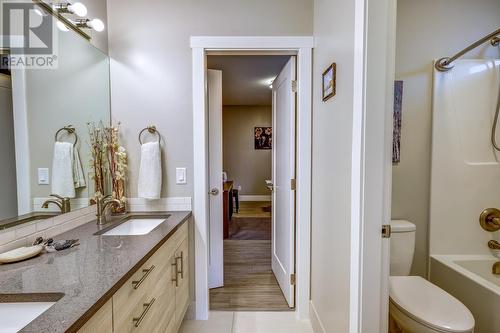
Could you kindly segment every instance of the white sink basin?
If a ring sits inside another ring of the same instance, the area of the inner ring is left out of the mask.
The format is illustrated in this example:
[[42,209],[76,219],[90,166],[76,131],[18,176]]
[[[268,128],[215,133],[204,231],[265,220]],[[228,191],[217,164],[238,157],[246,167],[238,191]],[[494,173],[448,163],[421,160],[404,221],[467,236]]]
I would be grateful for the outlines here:
[[3,333],[14,333],[20,330],[51,307],[56,302],[26,302],[4,303],[0,303],[0,309],[1,327],[0,331]]
[[139,218],[131,219],[123,223],[104,233],[103,232],[103,236],[117,236],[140,235],[144,235],[150,232],[160,224],[167,220],[165,218],[155,219]]

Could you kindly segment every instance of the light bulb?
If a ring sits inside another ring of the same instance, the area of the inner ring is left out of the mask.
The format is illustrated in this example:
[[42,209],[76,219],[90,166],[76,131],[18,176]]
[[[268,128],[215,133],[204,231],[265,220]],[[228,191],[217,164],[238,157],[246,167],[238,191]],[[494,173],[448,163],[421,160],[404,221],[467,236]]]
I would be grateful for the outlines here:
[[93,19],[88,22],[88,26],[95,30],[95,31],[99,32],[103,31],[105,27],[103,22],[101,20],[97,19]]
[[65,24],[58,20],[56,23],[58,29],[64,32],[68,32],[69,30],[69,29]]
[[80,17],[83,17],[87,15],[87,9],[85,5],[79,2],[76,2],[68,6],[68,10],[76,15]]

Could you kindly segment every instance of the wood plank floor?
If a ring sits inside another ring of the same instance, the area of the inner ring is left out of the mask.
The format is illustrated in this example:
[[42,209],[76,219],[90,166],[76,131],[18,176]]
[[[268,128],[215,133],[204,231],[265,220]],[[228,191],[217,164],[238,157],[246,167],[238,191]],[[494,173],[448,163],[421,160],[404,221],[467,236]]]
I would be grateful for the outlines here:
[[225,283],[224,287],[210,290],[210,310],[238,311],[288,311],[293,310],[289,308],[275,277],[271,269],[271,240],[224,240],[224,279]]

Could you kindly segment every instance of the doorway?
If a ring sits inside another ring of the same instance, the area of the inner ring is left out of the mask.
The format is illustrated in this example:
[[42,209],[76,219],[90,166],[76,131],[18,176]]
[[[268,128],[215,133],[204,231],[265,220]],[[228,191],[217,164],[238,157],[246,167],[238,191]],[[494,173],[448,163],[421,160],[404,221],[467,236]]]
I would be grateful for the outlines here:
[[295,314],[298,319],[309,319],[310,275],[310,257],[311,171],[311,114],[312,56],[313,38],[308,36],[289,37],[191,37],[193,68],[193,112],[194,156],[196,162],[194,166],[194,194],[193,215],[195,223],[195,285],[196,301],[193,305],[195,313],[194,317],[199,320],[207,320],[209,308],[208,277],[210,258],[209,251],[208,198],[209,194],[208,175],[208,150],[207,143],[208,129],[207,125],[208,121],[207,113],[208,107],[206,92],[207,80],[206,59],[208,54],[212,55],[224,52],[252,55],[259,54],[297,54],[297,115],[296,124],[297,140],[296,151],[297,155],[296,180],[296,257]]
[[207,57],[208,78],[209,130],[210,236],[210,261],[209,270],[210,310],[289,310],[294,308],[295,296],[293,281],[295,257],[294,247],[295,229],[295,192],[290,186],[290,181],[295,178],[295,93],[292,86],[295,81],[295,56],[291,55],[211,55]]

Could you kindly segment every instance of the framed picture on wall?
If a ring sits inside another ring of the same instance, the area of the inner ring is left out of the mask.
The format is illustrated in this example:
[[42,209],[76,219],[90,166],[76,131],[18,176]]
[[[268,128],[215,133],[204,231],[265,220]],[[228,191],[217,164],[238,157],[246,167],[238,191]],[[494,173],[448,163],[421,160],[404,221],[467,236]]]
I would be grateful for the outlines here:
[[255,127],[254,130],[254,149],[257,150],[267,150],[272,149],[272,127]]
[[326,101],[332,97],[336,94],[336,63],[332,63],[323,73],[322,78],[322,93],[323,101]]

